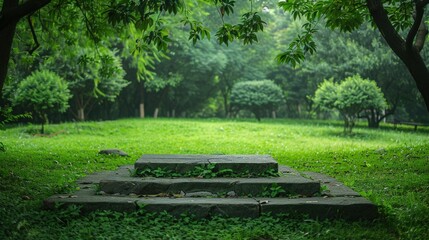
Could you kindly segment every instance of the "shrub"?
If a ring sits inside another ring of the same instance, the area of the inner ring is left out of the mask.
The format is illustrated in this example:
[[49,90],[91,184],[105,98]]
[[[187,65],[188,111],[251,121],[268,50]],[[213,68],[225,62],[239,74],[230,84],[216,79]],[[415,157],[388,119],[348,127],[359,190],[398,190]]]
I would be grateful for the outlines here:
[[58,75],[50,71],[43,70],[34,72],[29,76],[19,83],[18,87],[16,90],[13,100],[14,105],[19,105],[33,113],[33,117],[41,121],[42,124],[41,133],[44,134],[44,126],[48,121],[48,115],[58,113],[64,112],[69,108],[68,101],[71,96],[66,82]]
[[316,106],[323,110],[332,109],[338,109],[344,120],[344,131],[347,133],[351,133],[356,121],[360,113],[367,110],[381,110],[388,107],[383,94],[374,81],[363,79],[358,75],[353,76],[345,79],[340,83],[334,83],[333,80],[326,80],[320,84],[318,89],[316,91],[313,100]]
[[272,111],[279,106],[278,105],[284,101],[284,97],[281,88],[274,83],[273,81],[269,80],[263,80],[259,81],[247,81],[239,82],[234,85],[232,89],[231,96],[231,103],[234,108],[241,109],[246,109],[250,111],[254,114],[258,121],[260,121],[261,115],[264,110],[270,110]]

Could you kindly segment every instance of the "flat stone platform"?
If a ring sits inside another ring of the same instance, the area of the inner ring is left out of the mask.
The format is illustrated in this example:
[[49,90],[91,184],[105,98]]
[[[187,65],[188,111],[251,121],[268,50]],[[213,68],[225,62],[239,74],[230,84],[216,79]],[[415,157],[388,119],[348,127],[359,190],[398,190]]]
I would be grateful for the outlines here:
[[278,164],[270,155],[144,155],[135,162],[135,170],[140,171],[146,169],[155,169],[159,168],[182,174],[193,170],[197,166],[212,164],[215,165],[214,171],[219,171],[225,169],[230,169],[235,173],[239,174],[247,172],[257,175],[266,173],[268,171],[272,171],[277,172],[278,168]]
[[[200,218],[209,218],[215,216],[252,218],[267,214],[292,217],[298,215],[318,219],[372,220],[378,216],[377,206],[361,196],[350,188],[330,177],[319,173],[307,172],[302,173],[285,166],[278,166],[277,162],[269,156],[249,155],[144,155],[133,165],[123,166],[114,171],[108,171],[92,174],[76,181],[81,189],[71,194],[57,194],[44,200],[44,208],[53,209],[57,206],[64,207],[71,205],[79,205],[82,213],[100,210],[130,212],[142,209],[147,212],[161,212],[165,211],[172,215],[177,216],[188,214]],[[279,177],[261,177],[249,178],[245,177],[229,178],[216,177],[207,179],[199,177],[166,177],[160,178],[135,176],[135,172],[142,169],[154,169],[161,168],[181,173],[185,173],[199,166],[203,166],[212,163],[210,171],[218,171],[222,169],[232,169],[236,173],[264,173],[268,171],[279,173]]]

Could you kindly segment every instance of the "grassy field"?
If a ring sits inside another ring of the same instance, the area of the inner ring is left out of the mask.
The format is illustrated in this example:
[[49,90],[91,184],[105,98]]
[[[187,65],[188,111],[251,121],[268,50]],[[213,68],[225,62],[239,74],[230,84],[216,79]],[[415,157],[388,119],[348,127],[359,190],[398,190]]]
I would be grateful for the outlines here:
[[[363,123],[355,129],[353,135],[343,135],[341,122],[294,120],[265,120],[260,123],[250,120],[127,119],[115,121],[83,123],[71,123],[47,126],[48,135],[43,136],[37,135],[38,126],[27,126],[10,128],[0,134],[0,141],[6,145],[6,152],[0,153],[0,239],[382,239],[427,239],[429,218],[429,129],[422,128],[415,133],[411,127],[395,129],[391,126],[384,126],[378,130],[366,129]],[[132,164],[140,155],[150,154],[270,154],[281,164],[287,165],[301,171],[315,171],[333,176],[380,206],[382,217],[374,222],[367,222],[317,221],[305,219],[275,219],[268,216],[253,220],[245,219],[216,219],[195,221],[187,217],[173,219],[166,215],[149,215],[142,213],[125,214],[100,212],[84,216],[77,215],[76,209],[48,212],[40,209],[42,200],[52,194],[72,191],[76,186],[73,181],[95,171],[112,170],[123,164]],[[117,147],[132,156],[127,158],[98,155],[98,150]]]

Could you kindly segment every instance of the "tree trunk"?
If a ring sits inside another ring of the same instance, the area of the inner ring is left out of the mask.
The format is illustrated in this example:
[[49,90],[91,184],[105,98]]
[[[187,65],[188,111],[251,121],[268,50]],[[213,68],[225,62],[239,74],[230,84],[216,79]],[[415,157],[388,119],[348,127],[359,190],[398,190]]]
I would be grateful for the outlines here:
[[139,110],[139,114],[140,118],[145,118],[145,114],[144,99],[144,83],[142,80],[139,85],[139,97],[140,101]]
[[78,108],[77,113],[77,117],[78,119],[76,120],[81,121],[85,121],[85,117],[84,108]]
[[261,112],[258,110],[253,110],[253,112],[258,122],[262,121],[261,120]]
[[141,118],[145,118],[145,113],[144,104],[142,101],[139,106],[140,119]]
[[228,117],[228,97],[226,93],[222,93],[223,100],[224,110],[225,117]]
[[[7,77],[8,65],[10,57],[13,40],[15,33],[16,26],[18,21],[14,21],[1,30],[0,28],[0,100],[2,97],[2,90]],[[19,0],[4,0],[2,8],[2,12],[5,12],[13,8],[18,7],[19,3]]]
[[368,118],[367,116],[368,122],[368,127],[371,128],[379,128],[379,124],[378,117],[379,117],[375,110],[371,109],[368,114]]
[[15,33],[16,26],[20,19],[38,10],[48,4],[52,0],[30,0],[23,3],[19,4],[20,0],[4,0],[0,13],[0,100],[2,96],[2,91],[7,77],[8,65],[10,57],[13,40]]
[[[408,69],[416,83],[417,87],[421,94],[425,102],[428,113],[429,111],[429,71],[424,62],[419,52],[419,48],[414,45],[414,38],[418,35],[411,34],[417,32],[416,27],[420,26],[422,22],[417,22],[418,20],[414,23],[407,37],[406,41],[402,38],[393,26],[388,17],[387,12],[384,8],[381,0],[367,0],[367,7],[377,27],[388,44],[389,46],[402,61]],[[422,15],[423,8],[417,8],[416,4],[416,8]],[[426,37],[426,35],[422,36],[418,38]]]
[[152,117],[157,118],[159,113],[159,108],[155,108],[154,115],[154,116]]
[[415,51],[411,51],[413,52],[407,54],[403,61],[407,67],[412,76],[416,83],[416,85],[423,98],[426,105],[427,110],[429,113],[429,72],[427,67],[419,53]]
[[353,129],[354,128],[356,119],[355,116],[354,116],[347,114],[343,114],[344,124],[344,133],[347,134],[351,134]]
[[48,124],[49,120],[48,121],[48,117],[46,113],[42,113],[41,115],[40,113],[40,116],[42,120],[41,130],[40,133],[43,134],[45,133],[45,127],[44,129],[45,124]]

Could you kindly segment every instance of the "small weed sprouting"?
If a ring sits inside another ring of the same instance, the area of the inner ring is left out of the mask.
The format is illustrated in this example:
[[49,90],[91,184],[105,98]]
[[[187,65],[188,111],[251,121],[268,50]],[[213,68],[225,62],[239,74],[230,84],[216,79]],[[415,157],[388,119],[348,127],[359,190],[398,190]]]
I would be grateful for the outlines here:
[[262,194],[263,197],[269,197],[273,198],[278,197],[284,193],[286,193],[286,191],[280,186],[276,183],[273,183],[272,185],[268,187],[264,187]]
[[234,176],[234,173],[232,169],[222,169],[218,171],[217,176],[220,177],[229,177]]
[[137,169],[133,168],[134,169],[128,169],[128,171],[131,177],[138,177],[139,175]]
[[164,169],[161,168],[157,168],[152,171],[152,172],[154,176],[155,177],[159,178],[160,177],[169,176],[171,175],[171,171]]
[[321,193],[328,192],[330,191],[327,185],[321,185],[320,191]]
[[212,178],[217,177],[217,173],[215,171],[216,164],[208,163],[210,164],[199,165],[201,166],[196,166],[193,170],[189,172],[184,174],[184,176],[194,177],[203,178]]
[[158,167],[157,169],[146,168],[142,170],[136,170],[136,176],[143,177],[154,177],[158,178],[169,177],[174,177],[175,173],[172,173],[172,171],[167,169]]
[[269,169],[263,173],[258,176],[262,177],[279,177],[280,175],[278,171],[274,169]]
[[101,190],[101,187],[99,183],[95,183],[97,184],[94,184],[96,194],[99,194]]

